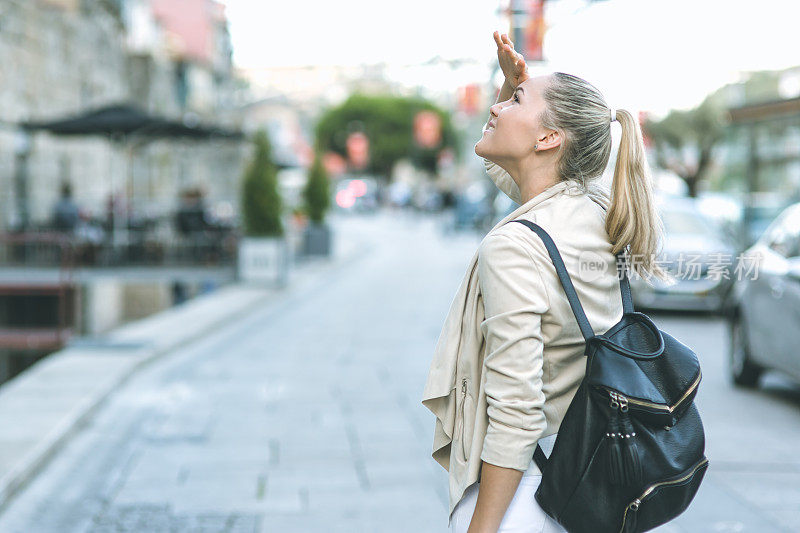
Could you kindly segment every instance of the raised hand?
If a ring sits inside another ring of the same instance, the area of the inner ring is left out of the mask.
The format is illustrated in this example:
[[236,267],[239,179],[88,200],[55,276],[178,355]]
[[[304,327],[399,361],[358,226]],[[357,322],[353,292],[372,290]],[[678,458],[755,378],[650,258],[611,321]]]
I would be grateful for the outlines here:
[[513,43],[506,34],[500,35],[497,30],[492,34],[497,45],[497,53],[499,65],[508,83],[514,88],[529,78],[527,66],[522,55],[514,50]]

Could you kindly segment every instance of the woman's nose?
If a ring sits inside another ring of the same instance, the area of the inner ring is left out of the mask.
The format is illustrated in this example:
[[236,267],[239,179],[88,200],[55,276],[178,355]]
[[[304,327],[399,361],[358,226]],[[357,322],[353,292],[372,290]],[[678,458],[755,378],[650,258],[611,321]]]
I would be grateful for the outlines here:
[[490,107],[490,114],[496,117],[497,117],[499,112],[502,106],[500,101]]

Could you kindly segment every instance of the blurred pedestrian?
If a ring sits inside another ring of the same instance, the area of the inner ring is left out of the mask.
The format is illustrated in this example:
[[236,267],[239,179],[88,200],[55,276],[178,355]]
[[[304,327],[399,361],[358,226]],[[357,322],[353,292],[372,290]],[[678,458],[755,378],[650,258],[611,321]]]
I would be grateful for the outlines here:
[[69,233],[74,232],[75,228],[78,223],[80,215],[80,211],[78,206],[74,201],[72,197],[72,187],[70,182],[65,180],[61,182],[60,193],[60,199],[53,205],[52,220],[52,227],[57,231]]
[[207,230],[212,228],[204,201],[204,192],[198,187],[192,187],[184,190],[180,196],[178,208],[176,214],[175,222],[178,232],[184,236],[194,236]]
[[205,203],[205,191],[200,187],[191,187],[182,191],[174,220],[177,231],[181,236],[187,247],[189,257],[194,261],[217,261],[222,253],[222,228],[214,220]]

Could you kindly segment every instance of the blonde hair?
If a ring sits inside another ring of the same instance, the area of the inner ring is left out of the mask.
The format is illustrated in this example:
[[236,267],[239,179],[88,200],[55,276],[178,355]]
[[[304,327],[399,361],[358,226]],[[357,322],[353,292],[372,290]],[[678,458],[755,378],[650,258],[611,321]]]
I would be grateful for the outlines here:
[[557,171],[562,180],[571,180],[606,209],[605,227],[614,253],[625,250],[628,258],[633,257],[635,261],[626,261],[633,271],[645,279],[653,276],[665,281],[673,281],[672,277],[657,264],[658,245],[663,243],[663,225],[654,202],[652,180],[645,155],[641,128],[630,112],[623,109],[616,109],[616,118],[620,123],[622,135],[614,171],[610,197],[603,189],[590,183],[601,176],[610,158],[612,147],[610,108],[601,93],[593,85],[579,77],[561,72],[554,72],[543,93],[546,106],[540,117],[543,127],[558,131],[562,138],[557,166]]

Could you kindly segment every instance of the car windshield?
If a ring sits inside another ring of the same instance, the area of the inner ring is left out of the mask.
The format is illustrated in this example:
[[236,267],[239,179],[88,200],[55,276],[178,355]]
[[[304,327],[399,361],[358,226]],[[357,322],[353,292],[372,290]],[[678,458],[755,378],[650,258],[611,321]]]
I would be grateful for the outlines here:
[[714,237],[718,236],[718,230],[712,222],[701,215],[690,211],[663,209],[660,214],[667,234],[676,235],[702,235]]

